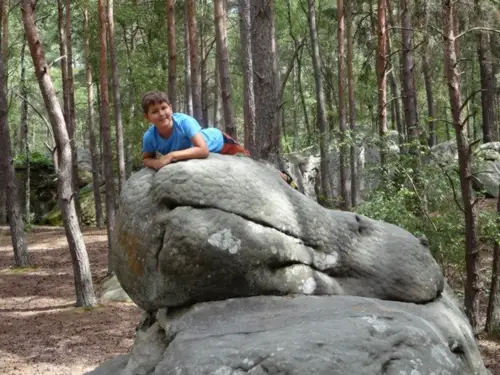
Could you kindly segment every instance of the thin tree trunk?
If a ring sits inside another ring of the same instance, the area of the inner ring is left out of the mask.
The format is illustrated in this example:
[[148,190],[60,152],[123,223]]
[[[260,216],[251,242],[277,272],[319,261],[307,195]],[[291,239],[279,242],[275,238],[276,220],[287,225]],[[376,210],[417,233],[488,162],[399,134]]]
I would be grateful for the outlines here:
[[442,0],[445,41],[444,46],[444,55],[445,69],[449,91],[452,120],[456,136],[459,165],[459,172],[465,219],[466,261],[466,273],[467,277],[465,291],[465,310],[474,332],[478,334],[478,319],[477,315],[479,307],[479,263],[477,221],[477,207],[474,203],[472,191],[472,177],[470,145],[467,136],[467,130],[461,115],[461,107],[462,107],[459,76],[457,65],[457,56],[455,48],[455,43],[453,8],[453,0]]
[[428,115],[428,130],[429,134],[428,139],[428,143],[429,147],[434,147],[437,143],[437,131],[435,127],[436,120],[436,113],[433,93],[432,86],[432,77],[430,65],[428,61],[427,53],[424,53],[422,59],[422,66],[424,77],[425,88],[427,101]]
[[25,221],[29,226],[31,223],[31,209],[30,211],[31,195],[30,189],[31,181],[31,165],[30,161],[31,157],[30,152],[28,118],[28,92],[25,79],[26,74],[25,59],[26,39],[24,36],[20,57],[20,64],[21,68],[20,83],[19,82],[21,96],[25,99],[21,99],[20,108],[21,147],[20,154],[25,153],[25,166],[26,170],[24,182],[25,183],[24,196],[25,196],[24,203],[24,209]]
[[[486,326],[485,328],[486,332],[491,333],[498,331],[500,332],[500,241],[496,240],[494,246],[493,256],[492,275],[486,321]],[[499,193],[497,203],[497,217],[496,219],[497,227],[500,227],[500,185],[499,187]]]
[[174,112],[177,110],[177,98],[176,89],[177,79],[176,75],[177,69],[176,70],[177,58],[176,42],[175,21],[175,0],[166,0],[167,11],[168,45],[168,54],[169,58],[168,71],[168,92],[170,103]]
[[376,59],[377,82],[378,88],[378,124],[379,134],[382,143],[380,152],[381,160],[381,165],[384,167],[386,163],[386,150],[385,139],[387,132],[387,81],[386,71],[387,61],[387,38],[386,34],[387,30],[386,13],[386,0],[378,0],[378,45]]
[[219,69],[218,65],[219,63],[219,59],[217,56],[215,63],[214,78],[215,76],[214,95],[213,109],[214,113],[213,115],[214,121],[214,127],[219,129],[223,129],[222,122],[222,110],[223,112],[222,105],[221,95],[220,82],[220,78],[218,73]]
[[312,58],[315,80],[315,88],[317,104],[317,119],[319,134],[320,158],[320,169],[322,192],[327,205],[333,205],[334,194],[332,190],[329,168],[328,143],[329,139],[327,131],[328,127],[325,106],[325,101],[321,68],[321,63],[316,23],[315,0],[308,0],[308,20],[312,54]]
[[75,106],[74,84],[73,69],[72,46],[71,15],[71,0],[66,0],[65,25],[66,48],[67,54],[66,62],[67,74],[67,79],[68,121],[66,125],[68,128],[68,135],[70,139],[70,143],[72,155],[72,181],[74,189],[74,193],[75,205],[78,218],[80,221],[81,215],[80,199],[79,190],[78,165],[77,156],[76,131]]
[[[206,28],[205,22],[201,22],[199,26],[199,32],[198,36],[199,44],[200,67],[199,69],[200,73],[201,97],[201,121],[200,123],[203,128],[207,127],[209,123],[208,112],[209,104],[208,106],[209,96],[208,88],[207,67],[207,63],[209,51],[207,48],[207,44],[205,36],[205,32]],[[207,0],[202,0],[201,7],[201,19],[207,19],[206,7],[207,9]]]
[[237,140],[237,131],[233,113],[232,92],[232,87],[229,66],[229,58],[227,37],[226,12],[224,5],[224,0],[214,0],[214,16],[216,36],[216,44],[219,70],[218,74],[220,79],[224,120],[224,131]]
[[307,105],[305,99],[305,95],[302,83],[302,49],[297,57],[297,82],[298,86],[301,105],[303,111],[305,127],[307,138],[310,139],[312,135],[311,125],[310,124],[308,110]]
[[106,214],[108,241],[108,273],[113,273],[110,254],[111,254],[113,245],[112,241],[115,221],[115,192],[114,183],[113,162],[111,133],[110,126],[109,101],[108,75],[107,66],[107,52],[106,25],[107,19],[104,4],[104,0],[98,0],[99,23],[100,45],[100,84],[101,88],[100,93],[100,113],[101,135],[101,140],[103,144],[103,150],[104,170],[106,198]]
[[94,198],[96,221],[96,225],[99,229],[103,227],[103,218],[101,197],[100,190],[100,183],[99,164],[95,132],[94,109],[94,102],[93,81],[90,57],[90,41],[89,18],[88,10],[85,6],[84,13],[84,42],[85,64],[85,69],[87,89],[87,105],[88,109],[87,116],[87,120],[89,135],[89,146],[91,157],[93,194]]
[[191,48],[189,40],[188,17],[188,8],[186,3],[184,15],[185,19],[184,26],[184,40],[185,44],[184,55],[184,81],[185,103],[185,113],[192,116],[193,114],[193,104],[192,75],[191,62],[190,58],[191,52],[190,53]]
[[[14,254],[14,259],[16,267],[25,267],[29,266],[30,262],[27,245],[24,232],[24,224],[21,218],[19,196],[16,181],[16,177],[13,159],[11,153],[11,148],[8,118],[8,107],[7,86],[4,54],[6,46],[3,44],[0,59],[0,191],[5,192],[6,198],[6,206],[8,214],[11,238]],[[0,12],[1,14],[0,25],[4,26],[8,19],[8,14],[5,10],[3,1],[0,1]],[[1,34],[2,40],[7,39],[8,33],[8,27],[2,27]]]
[[37,78],[52,126],[57,147],[58,159],[57,180],[59,201],[73,266],[76,294],[76,306],[94,306],[96,302],[93,287],[88,256],[76,213],[73,196],[72,173],[72,156],[69,138],[61,109],[56,97],[55,90],[49,72],[49,67],[46,61],[42,46],[35,23],[31,0],[22,0],[21,5],[25,32],[30,49]]
[[112,76],[113,95],[114,103],[114,113],[116,136],[116,152],[118,164],[118,174],[119,192],[121,191],[126,181],[125,164],[124,148],[123,125],[121,111],[120,82],[119,71],[118,72],[115,43],[115,32],[114,19],[113,0],[107,0],[108,6],[107,5],[108,16],[107,29],[109,41],[109,47]]
[[244,115],[244,144],[251,154],[257,153],[256,137],[255,133],[256,129],[256,108],[254,90],[254,71],[252,57],[252,43],[251,34],[253,29],[252,24],[250,0],[241,0],[239,3],[240,19],[240,33],[243,71],[244,101],[243,109]]
[[202,105],[201,88],[200,65],[197,47],[197,36],[196,13],[196,0],[186,0],[187,14],[188,41],[189,47],[189,56],[191,67],[191,82],[193,106],[193,117],[200,123],[202,123]]
[[350,161],[351,183],[350,189],[351,199],[351,204],[353,207],[357,206],[358,191],[357,172],[357,155],[355,131],[356,131],[356,113],[355,90],[354,72],[353,67],[354,50],[353,46],[352,25],[354,21],[353,12],[353,8],[354,4],[353,0],[347,0],[346,11],[346,26],[347,49],[347,76],[348,92],[349,114],[349,124],[351,140],[350,149]]
[[346,111],[344,90],[345,62],[344,31],[345,25],[343,0],[337,0],[338,35],[338,93],[339,97],[338,110],[339,121],[340,139],[341,144],[340,147],[339,163],[340,189],[340,208],[347,210],[351,208],[351,201],[348,194],[347,185],[347,177],[346,164],[348,147],[347,149],[346,138],[347,127],[346,120]]

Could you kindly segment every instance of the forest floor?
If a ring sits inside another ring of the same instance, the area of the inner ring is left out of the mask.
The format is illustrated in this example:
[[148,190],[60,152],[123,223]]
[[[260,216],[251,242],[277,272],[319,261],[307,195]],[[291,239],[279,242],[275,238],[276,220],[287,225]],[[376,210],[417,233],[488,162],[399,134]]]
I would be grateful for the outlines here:
[[[74,307],[75,295],[71,260],[67,247],[65,235],[62,229],[47,227],[34,229],[28,236],[30,254],[34,267],[23,269],[12,268],[13,256],[8,228],[0,226],[0,375],[80,375],[94,368],[105,360],[127,352],[133,343],[135,328],[140,318],[140,309],[132,303],[105,302],[90,310]],[[105,230],[84,229],[84,237],[89,255],[93,277],[95,285],[105,276],[107,267],[107,239]],[[483,337],[478,342],[486,364],[494,375],[500,375],[500,341],[489,340]]]

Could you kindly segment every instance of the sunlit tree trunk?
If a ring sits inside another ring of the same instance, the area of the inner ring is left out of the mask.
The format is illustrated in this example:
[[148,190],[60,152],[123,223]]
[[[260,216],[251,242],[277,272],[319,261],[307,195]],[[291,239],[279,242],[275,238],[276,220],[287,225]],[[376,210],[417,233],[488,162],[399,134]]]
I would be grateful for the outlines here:
[[[3,78],[4,87],[7,88],[8,84],[8,18],[9,0],[0,0],[0,31],[2,37],[0,41],[0,59],[2,60],[3,68]],[[7,224],[7,209],[6,190],[0,186],[0,225],[4,225]],[[6,109],[8,104],[6,100],[5,107]]]
[[24,27],[33,62],[36,75],[45,104],[52,126],[58,154],[57,181],[59,202],[73,265],[76,294],[76,306],[92,306],[96,304],[88,256],[76,213],[73,196],[72,173],[72,156],[69,137],[61,108],[58,102],[52,80],[49,74],[49,69],[35,23],[35,19],[31,0],[22,0],[21,4]]
[[465,310],[474,331],[478,333],[479,286],[479,261],[477,223],[477,208],[475,204],[472,189],[471,151],[467,133],[467,129],[461,115],[462,102],[461,98],[459,74],[457,66],[457,58],[455,43],[453,8],[454,0],[442,0],[443,11],[444,49],[444,66],[448,85],[452,120],[455,131],[458,155],[460,181],[465,219],[466,267]]
[[106,10],[104,4],[104,0],[98,0],[99,24],[100,46],[100,55],[99,59],[100,73],[100,112],[101,138],[103,145],[104,175],[105,179],[106,201],[106,216],[108,240],[108,274],[113,272],[112,266],[110,262],[111,258],[109,255],[112,250],[112,241],[115,219],[115,192],[114,183],[113,162],[109,107],[109,93],[107,63],[107,43]]
[[197,46],[197,35],[196,12],[196,0],[186,0],[187,14],[188,41],[189,47],[189,56],[191,67],[191,80],[193,107],[193,116],[198,122],[202,123],[202,106],[201,83],[200,64]]
[[107,0],[108,5],[107,6],[108,16],[107,29],[109,41],[109,47],[112,77],[114,109],[114,115],[116,135],[116,153],[118,164],[118,172],[119,192],[123,187],[126,180],[124,147],[123,126],[121,111],[120,80],[117,64],[115,41],[114,11],[113,8],[113,0]]
[[244,99],[243,109],[244,115],[244,144],[251,154],[256,154],[257,150],[255,133],[256,129],[256,108],[254,92],[254,73],[252,57],[252,40],[251,36],[252,28],[252,20],[251,15],[250,0],[242,0],[239,2],[240,24],[240,34],[243,71],[243,85],[244,91],[243,95]]
[[25,222],[29,225],[31,222],[31,211],[30,207],[31,199],[31,161],[29,137],[28,112],[28,93],[25,76],[26,76],[25,56],[26,42],[26,38],[24,37],[21,49],[20,60],[20,65],[21,71],[19,84],[19,88],[21,97],[20,106],[20,133],[21,131],[20,154],[25,154],[25,177],[24,182],[25,186],[24,193],[25,198],[24,201],[24,208]]
[[167,14],[168,44],[168,54],[169,58],[168,71],[168,93],[170,102],[174,111],[177,111],[177,95],[176,91],[177,77],[176,78],[177,70],[177,57],[176,42],[175,19],[175,0],[166,0]]
[[317,33],[316,19],[315,0],[308,0],[308,18],[309,32],[312,54],[312,59],[314,71],[317,114],[317,119],[319,134],[320,158],[320,171],[322,192],[326,205],[330,206],[333,205],[334,194],[332,190],[331,183],[328,159],[329,159],[328,152],[328,126],[327,122],[323,80],[321,69],[321,63],[318,38]]
[[387,60],[387,38],[386,34],[387,30],[386,13],[386,0],[378,0],[377,26],[378,36],[378,45],[376,57],[377,87],[378,85],[378,123],[379,135],[382,142],[380,156],[381,154],[381,163],[383,167],[386,162],[385,141],[385,137],[387,133],[387,78],[386,72]]
[[229,58],[227,37],[226,12],[224,4],[225,0],[214,0],[214,16],[216,36],[216,42],[218,62],[219,72],[218,71],[221,87],[221,91],[223,108],[224,124],[225,132],[237,140],[237,132],[233,113],[232,92],[232,87],[229,66]]
[[92,181],[96,220],[96,226],[99,228],[103,227],[103,219],[101,198],[100,189],[100,178],[95,126],[94,115],[94,102],[93,81],[90,57],[89,15],[87,7],[85,7],[83,12],[84,20],[84,43],[85,65],[85,70],[87,89],[87,121],[89,136],[89,149],[91,157],[92,177]]
[[[202,119],[200,123],[202,127],[207,127],[209,123],[209,117],[208,113],[209,103],[209,95],[207,71],[208,60],[211,48],[208,48],[208,44],[206,38],[206,22],[201,22],[199,25],[199,31],[198,35],[199,47],[200,75]],[[202,0],[200,12],[200,18],[209,22],[209,14],[207,11],[207,0]]]
[[277,52],[275,38],[274,4],[273,0],[255,0],[251,1],[252,37],[251,45],[252,51],[253,75],[254,79],[253,86],[256,107],[255,114],[256,127],[255,131],[256,141],[255,147],[256,151],[251,155],[269,161],[277,166],[281,165],[280,154],[280,141],[279,110],[277,101],[278,95],[278,74],[276,67]]
[[347,153],[346,134],[347,130],[346,117],[345,92],[344,84],[345,80],[345,45],[344,41],[345,23],[344,4],[343,0],[337,0],[337,8],[338,30],[337,34],[338,42],[338,96],[339,94],[338,110],[340,137],[340,143],[341,141],[339,158],[340,192],[340,207],[343,209],[351,209],[351,201],[348,194],[347,185]]
[[349,114],[349,126],[351,134],[350,155],[350,162],[351,184],[350,188],[351,200],[351,204],[354,208],[357,204],[358,193],[357,170],[357,155],[355,134],[356,128],[356,113],[355,90],[355,83],[353,65],[353,60],[354,54],[352,28],[354,20],[353,15],[354,0],[347,0],[346,7],[346,27],[347,49],[347,76],[348,92]]

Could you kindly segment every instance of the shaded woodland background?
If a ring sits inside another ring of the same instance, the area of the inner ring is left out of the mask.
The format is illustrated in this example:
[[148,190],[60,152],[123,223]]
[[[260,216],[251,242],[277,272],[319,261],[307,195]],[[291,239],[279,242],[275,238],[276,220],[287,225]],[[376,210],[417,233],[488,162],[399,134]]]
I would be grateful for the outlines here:
[[[484,328],[478,317],[481,299],[488,299],[486,330],[493,333],[500,326],[499,227],[496,201],[473,189],[474,150],[480,145],[499,141],[500,4],[495,0],[305,1],[143,0],[17,1],[1,0],[0,129],[0,223],[10,223],[16,266],[27,266],[30,262],[24,234],[34,222],[31,176],[47,169],[53,180],[73,261],[77,306],[91,306],[96,303],[88,258],[80,229],[83,193],[94,196],[96,227],[106,226],[110,250],[118,193],[133,170],[141,167],[141,139],[149,124],[144,122],[139,100],[144,92],[154,89],[168,91],[174,109],[193,115],[203,126],[217,126],[243,142],[253,155],[283,168],[285,155],[313,147],[321,158],[319,202],[328,207],[361,212],[374,218],[392,222],[428,239],[431,249],[458,290],[463,288],[465,310],[477,334]],[[382,183],[362,201],[358,199],[357,182],[358,153],[368,133],[381,154],[377,172]],[[425,162],[431,148],[447,140],[456,146],[457,159],[435,164]],[[77,162],[82,150],[89,151],[91,182],[81,190]],[[14,169],[23,171],[21,199]],[[329,168],[332,149],[338,156],[338,168]],[[482,265],[487,258],[488,274],[484,276]],[[333,178],[339,179],[338,189],[333,189]],[[396,154],[391,149],[393,142],[398,146]]]

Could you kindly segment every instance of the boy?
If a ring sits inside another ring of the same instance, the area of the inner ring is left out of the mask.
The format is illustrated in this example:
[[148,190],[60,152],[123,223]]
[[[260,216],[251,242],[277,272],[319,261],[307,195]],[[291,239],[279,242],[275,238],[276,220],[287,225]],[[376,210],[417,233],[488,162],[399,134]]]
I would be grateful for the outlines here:
[[[158,170],[171,163],[182,160],[207,158],[210,152],[231,155],[241,153],[250,157],[249,152],[228,135],[215,128],[206,128],[202,129],[198,122],[193,117],[180,113],[173,113],[166,93],[158,91],[152,91],[144,94],[141,105],[146,119],[153,124],[145,133],[143,139],[143,162],[145,166]],[[282,170],[280,174],[283,180],[297,190],[296,186],[290,175]],[[158,158],[156,156],[157,152],[163,155]]]
[[[152,91],[145,94],[142,99],[142,105],[145,117],[153,125],[145,133],[143,139],[143,161],[145,166],[158,170],[164,166],[173,162],[182,160],[206,158],[210,152],[233,155],[239,153],[249,155],[247,150],[226,134],[215,128],[202,129],[198,122],[190,116],[180,113],[173,113],[166,93],[158,91]],[[162,153],[162,157],[156,158],[156,152]]]

